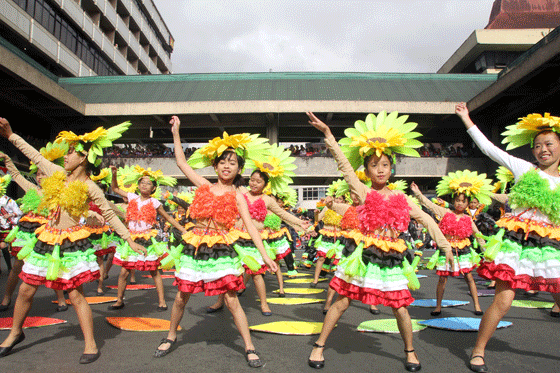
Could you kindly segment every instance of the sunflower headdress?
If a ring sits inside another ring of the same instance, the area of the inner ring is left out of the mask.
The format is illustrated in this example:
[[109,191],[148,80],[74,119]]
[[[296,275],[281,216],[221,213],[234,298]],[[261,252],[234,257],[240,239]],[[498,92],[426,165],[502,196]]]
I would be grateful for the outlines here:
[[0,177],[0,196],[6,195],[5,194],[10,183],[12,179],[10,174],[6,174]]
[[394,182],[390,183],[387,185],[388,189],[393,190],[399,190],[403,192],[403,194],[406,190],[408,186],[407,182],[404,180],[397,180]]
[[411,132],[417,127],[417,123],[411,122],[407,122],[408,115],[399,116],[397,112],[392,112],[388,115],[384,110],[376,116],[373,114],[368,114],[365,121],[359,120],[355,122],[354,127],[347,128],[344,133],[347,136],[339,141],[343,152],[352,166],[356,170],[363,162],[363,158],[374,154],[379,157],[383,154],[393,158],[395,153],[416,157],[420,156],[416,149],[424,145],[419,141],[415,139],[422,135],[417,132]]
[[291,176],[296,176],[293,171],[298,167],[294,164],[295,158],[291,156],[291,152],[278,144],[272,144],[268,150],[268,155],[262,158],[254,159],[249,159],[247,163],[252,169],[258,169],[268,175],[271,193],[276,194],[276,192],[281,191],[293,182]]
[[[344,187],[342,186],[346,183],[344,179],[340,179],[333,181],[329,186],[325,194],[328,196],[337,197],[342,196],[346,193],[340,193],[339,190]],[[346,188],[346,192],[349,192],[349,190],[350,189]],[[347,183],[346,186],[347,187]]]
[[268,155],[268,151],[270,147],[268,138],[260,138],[258,134],[250,134],[246,133],[229,135],[224,131],[223,138],[217,137],[209,141],[208,144],[196,150],[189,158],[186,162],[194,169],[198,169],[211,166],[214,159],[222,155],[222,153],[228,149],[233,149],[237,155],[242,156],[245,160],[258,159],[263,159],[264,156]]
[[550,130],[559,134],[560,136],[560,117],[556,116],[551,116],[550,113],[545,113],[544,116],[538,113],[534,113],[519,119],[517,123],[506,127],[506,131],[501,134],[506,137],[502,141],[503,144],[508,144],[505,150],[510,150],[528,144],[532,147],[535,136],[540,132],[546,130]]
[[105,186],[110,186],[112,181],[112,173],[110,169],[111,168],[103,168],[98,175],[90,175],[90,179],[95,182],[101,184]]
[[450,172],[446,177],[445,175],[436,186],[436,192],[438,196],[450,194],[453,196],[456,194],[464,193],[469,198],[476,197],[481,204],[489,205],[492,203],[490,196],[493,190],[493,186],[491,184],[491,180],[487,178],[485,173],[479,175],[476,171],[462,170],[463,171]]
[[177,179],[169,176],[165,176],[161,170],[152,171],[151,168],[144,169],[140,166],[136,165],[126,175],[123,180],[124,185],[130,184],[133,185],[137,185],[140,179],[147,176],[156,184],[156,188],[160,186],[175,186],[177,183]]
[[173,197],[175,197],[186,202],[187,204],[191,205],[194,198],[194,192],[183,192],[176,194],[178,195],[173,196],[173,194],[168,191],[163,195],[164,200],[165,198],[165,203],[169,210],[174,211],[176,210],[178,205],[173,199]]
[[[42,156],[48,160],[60,166],[64,166],[64,157],[67,153],[69,148],[68,144],[65,142],[56,143],[49,142],[43,147],[39,150]],[[32,162],[31,161],[29,170],[33,173],[37,171],[38,168],[37,165]]]
[[101,162],[101,157],[103,154],[103,149],[112,146],[113,142],[121,137],[124,132],[130,127],[131,123],[132,122],[128,121],[107,129],[100,127],[89,133],[82,135],[77,135],[71,131],[64,131],[60,132],[55,141],[56,143],[65,142],[79,152],[85,152],[89,144],[89,149],[87,152],[87,161],[98,167]]
[[119,167],[117,171],[117,183],[119,188],[124,191],[128,193],[135,193],[137,190],[137,183],[131,183],[133,184],[125,183],[126,178],[127,180],[129,176],[129,175],[134,172],[134,168],[130,166],[127,165],[123,167]]
[[501,193],[505,193],[508,184],[514,181],[514,176],[510,170],[503,166],[499,166],[496,172],[496,177],[498,180],[494,185],[494,192],[496,192],[500,191]]

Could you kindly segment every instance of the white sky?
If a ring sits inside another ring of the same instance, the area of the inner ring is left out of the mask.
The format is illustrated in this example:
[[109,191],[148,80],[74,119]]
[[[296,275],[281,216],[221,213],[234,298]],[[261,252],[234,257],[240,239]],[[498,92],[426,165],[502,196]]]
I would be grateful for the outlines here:
[[487,25],[494,0],[274,0],[153,0],[175,39],[175,49],[172,55],[173,73],[258,72],[408,72],[432,73],[437,71],[475,29],[482,29]]

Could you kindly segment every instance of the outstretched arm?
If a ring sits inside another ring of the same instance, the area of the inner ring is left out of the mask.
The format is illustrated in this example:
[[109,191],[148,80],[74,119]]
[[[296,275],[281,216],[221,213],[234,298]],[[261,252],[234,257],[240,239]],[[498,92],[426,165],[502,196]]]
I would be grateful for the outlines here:
[[128,194],[118,186],[117,173],[117,168],[111,164],[110,168],[112,172],[111,186],[111,190],[116,194],[124,198],[126,198]]
[[15,165],[9,156],[4,153],[0,151],[0,160],[4,160],[4,162],[9,174],[11,175],[13,181],[14,181],[26,192],[31,189],[39,190],[39,187],[35,184],[26,179],[20,172]]
[[162,205],[160,205],[157,209],[158,214],[159,214],[168,222],[174,227],[179,230],[182,234],[186,234],[186,229],[182,226],[171,216],[165,211]]
[[417,197],[421,204],[423,205],[437,215],[443,217],[446,213],[450,212],[450,210],[436,204],[431,201],[425,196],[421,192],[417,185],[412,181],[410,188],[415,197]]
[[209,183],[209,181],[195,172],[193,168],[189,164],[188,166],[187,160],[183,151],[179,132],[180,126],[180,121],[177,116],[173,116],[169,123],[172,125],[171,130],[173,135],[174,145],[174,151],[177,164],[179,168],[190,181],[197,187]]
[[343,173],[344,178],[350,187],[350,191],[355,193],[358,197],[361,205],[363,203],[369,189],[360,181],[355,172],[340,148],[329,127],[311,112],[306,113],[309,118],[309,123],[325,135],[325,144],[326,144],[338,165],[338,169]]

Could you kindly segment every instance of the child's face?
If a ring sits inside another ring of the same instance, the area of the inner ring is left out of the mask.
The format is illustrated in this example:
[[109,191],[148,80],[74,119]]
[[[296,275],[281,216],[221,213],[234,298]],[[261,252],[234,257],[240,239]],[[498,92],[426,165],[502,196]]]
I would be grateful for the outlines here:
[[140,194],[144,196],[148,196],[152,194],[155,190],[155,187],[153,182],[149,177],[145,176],[139,180],[138,185],[139,190]]
[[263,190],[265,186],[265,180],[257,173],[253,173],[250,178],[249,182],[249,186],[252,193],[258,194],[262,193]]
[[469,203],[467,198],[464,194],[460,194],[455,197],[455,198],[453,202],[454,203],[454,207],[456,212],[464,212],[466,209]]
[[540,134],[535,137],[532,152],[537,161],[540,166],[550,166],[556,164],[557,166],[560,159],[560,141],[557,134],[550,132],[546,133]]

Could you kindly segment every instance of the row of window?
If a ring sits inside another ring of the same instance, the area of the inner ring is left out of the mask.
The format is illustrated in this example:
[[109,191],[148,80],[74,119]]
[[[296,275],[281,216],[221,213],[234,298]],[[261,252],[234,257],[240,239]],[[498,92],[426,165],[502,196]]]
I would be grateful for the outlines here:
[[78,57],[98,75],[104,76],[111,75],[121,75],[103,55],[101,51],[92,43],[83,36],[79,30],[60,14],[56,10],[47,0],[13,0],[20,7]]
[[316,200],[323,198],[326,196],[327,187],[303,187],[302,190],[302,199],[303,201]]

